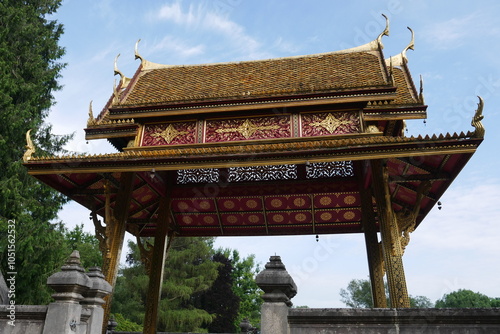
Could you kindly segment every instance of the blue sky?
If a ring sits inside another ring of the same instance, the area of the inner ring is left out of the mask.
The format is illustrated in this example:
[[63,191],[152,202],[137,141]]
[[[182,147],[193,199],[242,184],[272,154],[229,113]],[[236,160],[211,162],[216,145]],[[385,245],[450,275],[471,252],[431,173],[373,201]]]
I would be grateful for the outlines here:
[[[486,139],[442,199],[443,210],[433,210],[413,234],[404,256],[405,269],[410,295],[425,295],[433,301],[452,291],[462,288],[481,292],[492,297],[500,297],[500,178],[497,170],[500,134],[500,34],[500,2],[492,0],[463,1],[417,0],[292,1],[228,0],[196,1],[126,1],[108,0],[98,1],[66,0],[55,17],[66,27],[60,44],[67,49],[63,61],[68,63],[61,79],[64,88],[55,94],[57,104],[52,109],[48,120],[59,134],[75,132],[75,139],[67,146],[72,151],[94,153],[115,151],[104,141],[92,141],[87,144],[84,137],[89,101],[93,100],[94,114],[100,111],[113,91],[113,59],[119,53],[118,67],[127,76],[132,77],[140,62],[134,60],[134,44],[140,38],[139,50],[142,56],[152,62],[177,65],[273,58],[335,51],[363,44],[376,38],[384,27],[383,12],[391,21],[391,36],[383,38],[385,57],[397,55],[411,41],[407,25],[415,31],[415,51],[408,51],[409,64],[415,83],[422,74],[424,81],[424,95],[429,106],[426,125],[421,120],[408,122],[409,134],[433,134],[473,130],[470,123],[480,94],[485,100],[484,119]],[[343,307],[338,293],[353,278],[367,278],[368,272],[363,235],[358,235],[321,236],[318,244],[313,236],[287,237],[218,238],[217,246],[238,249],[242,255],[254,254],[263,266],[271,255],[279,254],[298,285],[298,292],[293,304],[314,307]],[[88,231],[93,231],[87,210],[75,204],[69,204],[59,216],[69,226],[84,223]]]

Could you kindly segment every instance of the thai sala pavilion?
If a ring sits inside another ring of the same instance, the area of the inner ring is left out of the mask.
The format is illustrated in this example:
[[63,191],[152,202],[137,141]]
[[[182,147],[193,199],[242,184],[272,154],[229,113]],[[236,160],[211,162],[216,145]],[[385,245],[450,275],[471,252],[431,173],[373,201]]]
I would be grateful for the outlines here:
[[[99,155],[37,156],[28,132],[24,164],[30,174],[89,209],[104,260],[103,271],[108,282],[115,285],[125,232],[137,237],[143,260],[150,278],[144,333],[155,333],[159,297],[166,251],[173,239],[188,236],[252,236],[363,233],[365,237],[369,270],[375,307],[387,307],[383,279],[385,274],[389,287],[391,307],[403,308],[410,307],[403,265],[403,254],[410,241],[411,234],[422,222],[482,142],[485,131],[481,122],[483,105],[481,98],[476,112],[471,111],[472,127],[468,132],[405,137],[405,120],[427,118],[421,80],[417,89],[409,70],[406,51],[413,48],[413,31],[410,44],[398,55],[384,58],[382,37],[389,34],[388,20],[385,30],[372,42],[355,48],[327,53],[263,60],[193,65],[162,65],[145,60],[136,49],[135,56],[141,61],[136,72],[130,79],[115,67],[115,73],[121,77],[104,109],[95,118],[91,106],[85,134],[88,140],[107,139],[119,152]],[[143,244],[140,237],[154,237],[154,246]],[[106,309],[108,313],[111,299],[107,299]]]

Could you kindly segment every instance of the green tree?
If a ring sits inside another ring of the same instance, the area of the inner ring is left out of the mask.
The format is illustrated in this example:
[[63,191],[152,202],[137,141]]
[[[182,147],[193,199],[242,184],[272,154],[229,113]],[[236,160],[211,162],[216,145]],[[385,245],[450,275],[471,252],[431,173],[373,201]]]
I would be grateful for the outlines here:
[[[159,311],[159,319],[158,330],[174,332],[198,332],[206,330],[206,326],[215,318],[206,311],[198,308],[194,304],[194,296],[210,288],[217,276],[218,263],[211,261],[214,254],[213,245],[213,238],[176,238],[173,242],[165,263],[164,274]],[[121,270],[121,274],[117,281],[113,299],[112,312],[121,314],[129,320],[142,325],[148,284],[148,277],[141,262],[138,248],[135,243],[129,242],[131,252],[128,257],[128,267]]]
[[346,306],[354,308],[366,308],[373,307],[373,303],[372,298],[370,281],[361,279],[352,279],[349,283],[346,289],[341,289],[340,291],[341,301],[346,304]]
[[255,261],[255,255],[252,254],[244,258],[242,258],[237,250],[228,251],[227,249],[226,254],[231,253],[231,259],[233,263],[233,277],[234,281],[233,290],[236,296],[240,299],[239,312],[238,316],[235,321],[235,327],[239,329],[239,325],[243,319],[247,318],[252,325],[256,327],[260,324],[260,311],[263,301],[261,297],[263,292],[260,289],[255,282],[255,277],[260,271],[260,267]]
[[[361,279],[352,279],[349,283],[346,289],[341,289],[340,291],[341,301],[346,304],[346,306],[354,308],[372,308],[373,304],[370,281]],[[413,296],[409,295],[410,302],[410,306],[414,308],[430,308],[434,306],[428,297],[422,296]],[[387,304],[390,305],[390,303],[387,284],[384,284],[386,294]]]
[[49,187],[38,182],[28,174],[22,164],[22,159],[26,144],[25,133],[31,128],[38,154],[55,154],[63,151],[62,147],[69,140],[69,136],[55,136],[51,134],[51,126],[44,123],[53,102],[52,92],[60,88],[57,81],[65,64],[58,62],[65,51],[57,44],[63,31],[62,25],[55,21],[48,19],[60,6],[61,0],[33,0],[25,1],[7,0],[0,3],[0,195],[0,263],[3,271],[7,266],[7,227],[9,222],[15,222],[16,252],[16,303],[21,304],[44,304],[50,301],[50,292],[45,285],[47,277],[60,267],[68,255],[64,243],[64,227],[59,223],[52,223],[67,198]]
[[236,330],[235,322],[239,312],[240,301],[233,290],[234,283],[233,270],[233,262],[219,250],[213,257],[213,261],[220,264],[218,268],[218,275],[212,286],[206,291],[198,295],[195,300],[195,306],[206,311],[210,314],[215,315],[213,320],[207,327],[209,333],[234,333]]
[[[492,307],[492,299],[485,295],[478,292],[474,292],[470,290],[461,289],[444,295],[441,299],[437,300],[435,304],[437,308],[483,308]],[[494,298],[493,301],[494,304]]]
[[427,297],[423,296],[416,296],[414,297],[410,295],[410,307],[413,308],[432,308],[435,306],[434,305],[431,300]]
[[83,231],[83,224],[75,226],[74,230],[67,230],[65,233],[65,238],[70,252],[73,250],[78,250],[80,254],[82,266],[87,269],[90,267],[97,266],[102,267],[102,255],[99,248],[99,242],[93,234]]

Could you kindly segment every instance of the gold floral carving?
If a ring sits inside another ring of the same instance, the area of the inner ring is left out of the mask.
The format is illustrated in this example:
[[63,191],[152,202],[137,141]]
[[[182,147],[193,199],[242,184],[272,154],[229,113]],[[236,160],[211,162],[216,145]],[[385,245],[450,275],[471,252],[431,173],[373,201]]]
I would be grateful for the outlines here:
[[299,222],[304,222],[306,220],[307,216],[305,214],[301,213],[297,214],[296,213],[295,219]]
[[174,126],[170,123],[169,125],[166,129],[162,130],[161,129],[157,129],[157,131],[151,134],[151,137],[155,137],[156,138],[160,137],[164,139],[167,143],[168,144],[170,144],[177,136],[186,134],[189,132],[185,131],[180,131],[176,130]]
[[235,206],[234,202],[230,200],[228,200],[224,202],[224,207],[227,209],[233,209]]
[[276,130],[280,128],[280,126],[276,125],[268,125],[258,126],[254,124],[251,120],[247,119],[239,126],[234,128],[230,128],[220,129],[214,130],[218,133],[237,132],[241,134],[246,139],[248,139],[254,135],[256,131],[271,130]]
[[257,202],[254,200],[249,200],[246,202],[246,206],[249,208],[253,209],[257,207]]
[[238,222],[238,218],[236,216],[232,215],[227,217],[227,222],[233,224],[237,223]]
[[323,221],[327,221],[331,219],[332,218],[332,214],[328,212],[323,212],[325,213],[322,213],[320,217]]
[[356,200],[355,196],[349,195],[344,198],[344,203],[348,205],[349,205],[353,204]]
[[181,201],[183,202],[179,202],[178,205],[177,204],[179,210],[184,211],[188,209],[189,207],[189,205],[185,202]]
[[348,212],[345,212],[343,216],[345,218],[343,219],[349,220],[353,219],[355,217],[355,213],[351,211],[346,211]]
[[294,199],[294,202],[293,202],[295,206],[300,207],[304,206],[306,203],[305,199],[303,198],[298,198]]
[[213,217],[209,216],[205,216],[203,219],[204,222],[208,224],[213,224],[215,221]]
[[282,205],[282,201],[279,199],[273,199],[271,202],[271,206],[275,207],[273,208],[278,208]]
[[284,218],[283,215],[279,214],[273,216],[273,221],[279,223],[283,222]]
[[330,205],[332,201],[330,197],[326,196],[320,199],[320,204],[324,206]]
[[255,223],[259,222],[259,216],[255,215],[250,215],[248,219],[250,223]]
[[206,210],[210,208],[210,202],[206,201],[202,201],[199,203],[199,207],[204,210]]
[[320,122],[314,122],[310,123],[311,126],[316,127],[322,127],[327,130],[330,134],[333,134],[337,129],[338,128],[343,125],[348,125],[352,123],[352,121],[348,119],[349,120],[341,120],[335,117],[330,113],[328,113],[327,117]]

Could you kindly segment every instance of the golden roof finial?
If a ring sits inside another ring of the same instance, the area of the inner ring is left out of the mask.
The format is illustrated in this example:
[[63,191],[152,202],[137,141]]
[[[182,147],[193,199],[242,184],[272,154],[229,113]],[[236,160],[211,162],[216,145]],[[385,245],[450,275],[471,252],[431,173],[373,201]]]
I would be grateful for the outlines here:
[[414,45],[415,47],[414,40],[414,32],[410,27],[406,27],[410,30],[411,34],[411,40],[407,47],[401,53],[404,60],[407,61],[406,53],[409,49],[414,50]]
[[[136,43],[135,46],[135,59],[140,59],[141,61],[141,65],[143,70],[155,69],[168,67],[170,65],[159,64],[151,62],[147,60],[139,54],[138,47],[138,45],[141,40],[140,38]],[[130,81],[131,79],[126,78]],[[126,83],[128,84],[128,80]]]
[[474,134],[474,136],[480,138],[484,138],[485,133],[485,129],[481,121],[484,117],[482,113],[483,111],[484,103],[484,99],[483,101],[482,97],[478,96],[479,99],[478,106],[472,119],[471,124],[475,129]]
[[25,164],[26,163],[31,159],[32,155],[35,151],[35,148],[30,136],[31,129],[26,132],[26,143],[27,141],[26,147],[25,145],[26,150],[23,156],[23,160]]
[[401,66],[406,63],[408,62],[408,60],[406,56],[406,53],[409,49],[414,50],[414,45],[415,47],[414,40],[414,34],[413,30],[409,27],[406,27],[409,29],[411,33],[411,40],[407,46],[405,47],[401,53],[393,57],[391,57],[392,60],[387,59],[385,60],[387,65],[391,62],[393,63],[393,66]]
[[119,53],[115,58],[114,63],[114,75],[119,75],[121,79],[120,80],[121,84],[121,88],[125,88],[127,86],[131,79],[127,77],[118,69],[117,65],[117,61],[120,55]]
[[419,103],[424,104],[425,104],[424,100],[423,87],[423,77],[424,76],[420,75],[420,81],[419,94],[418,99]]
[[380,14],[385,18],[386,24],[385,29],[383,30],[377,38],[376,40],[379,45],[380,45],[381,49],[383,48],[382,39],[383,36],[389,36],[389,31],[390,33],[389,26],[389,21],[388,17],[384,14]]
[[89,117],[87,121],[87,126],[89,127],[96,124],[97,123],[96,120],[93,115],[92,104],[93,101],[91,100],[89,104],[89,109],[88,113]]
[[117,80],[114,80],[113,91],[113,104],[119,104],[120,100],[119,102],[119,92],[117,88],[116,81]]
[[134,48],[135,52],[134,51],[135,55],[135,58],[136,60],[139,59],[141,60],[141,64],[143,64],[145,61],[145,59],[139,54],[138,49],[139,42],[142,40],[140,39],[139,38],[135,45],[135,50]]
[[381,50],[384,48],[382,41],[382,37],[385,36],[389,36],[389,21],[388,17],[384,14],[381,15],[384,17],[386,22],[384,30],[379,34],[377,38],[365,44],[358,46],[335,52],[336,53],[342,53],[361,52],[365,52]]

